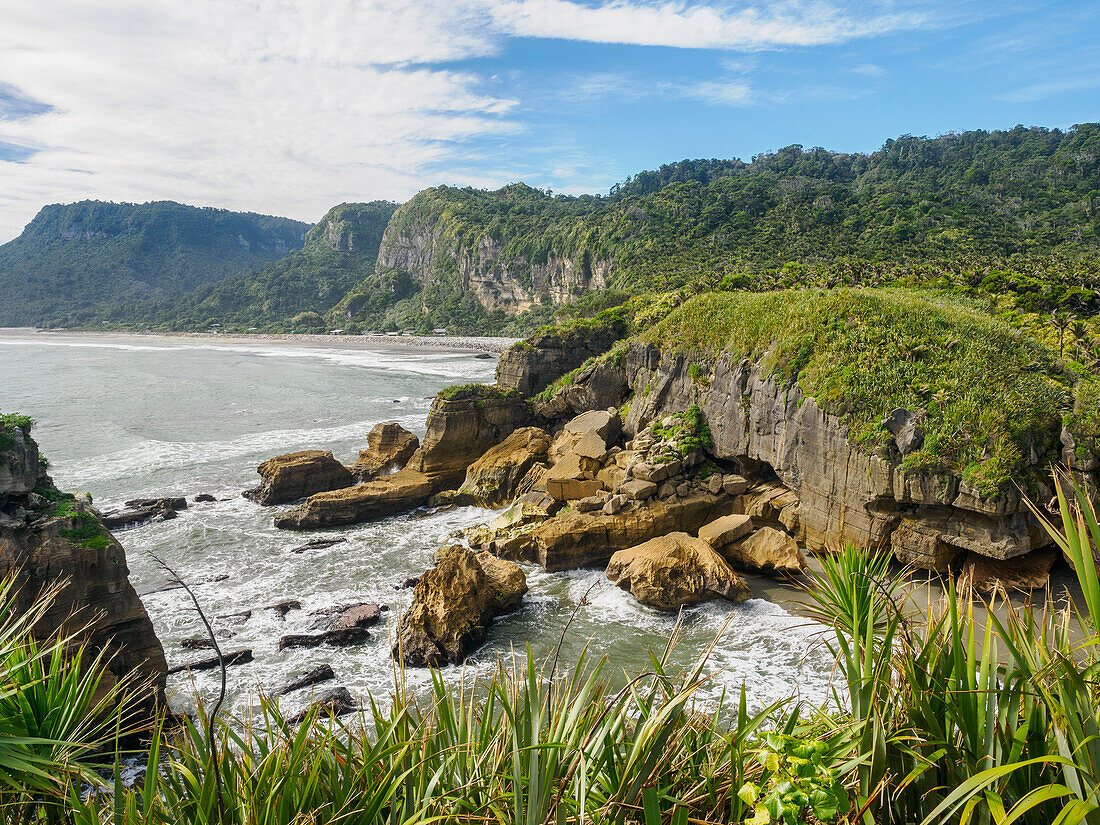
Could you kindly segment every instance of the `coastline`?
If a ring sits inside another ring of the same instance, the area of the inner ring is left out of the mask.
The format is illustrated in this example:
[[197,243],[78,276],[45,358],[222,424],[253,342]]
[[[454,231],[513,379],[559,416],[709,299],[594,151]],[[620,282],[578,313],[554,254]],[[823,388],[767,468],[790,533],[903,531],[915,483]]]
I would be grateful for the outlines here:
[[30,327],[0,327],[0,337],[13,336],[39,336],[56,339],[71,338],[176,339],[182,340],[223,341],[227,343],[283,343],[308,346],[335,345],[346,347],[405,347],[465,350],[499,354],[522,339],[501,337],[461,336],[417,336],[300,334],[292,333],[251,333],[169,332],[90,331],[80,330],[49,330]]

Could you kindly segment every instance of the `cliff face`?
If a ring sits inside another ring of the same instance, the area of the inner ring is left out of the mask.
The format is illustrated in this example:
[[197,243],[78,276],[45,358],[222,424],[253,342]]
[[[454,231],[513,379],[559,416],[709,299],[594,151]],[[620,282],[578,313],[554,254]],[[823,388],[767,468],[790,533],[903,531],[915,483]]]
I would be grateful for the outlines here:
[[58,492],[39,460],[37,444],[18,425],[1,432],[0,461],[0,577],[13,575],[18,592],[16,609],[27,609],[39,592],[54,587],[60,587],[52,606],[35,630],[44,639],[59,631],[79,632],[92,650],[110,650],[114,655],[108,668],[116,678],[134,670],[151,682],[150,698],[162,702],[167,667],[163,650],[148,615],[129,580],[125,551],[104,526],[87,501]]
[[[653,420],[698,404],[714,439],[708,451],[717,459],[737,463],[748,476],[762,480],[777,479],[797,496],[797,505],[784,509],[782,520],[800,542],[811,551],[846,545],[890,548],[900,561],[943,572],[969,554],[1002,561],[1022,556],[1050,543],[1017,494],[1008,492],[985,499],[954,474],[904,471],[901,450],[894,447],[871,453],[850,442],[848,427],[840,417],[824,412],[813,398],[806,397],[796,385],[768,376],[757,362],[720,356],[711,374],[702,380],[689,358],[664,354],[655,345],[632,342],[620,366],[607,359],[577,374],[573,383],[559,390],[549,402],[536,406],[542,417],[553,418],[630,401],[623,428],[634,434]],[[1035,499],[1045,503],[1052,491],[1040,483]]]
[[461,291],[472,294],[487,311],[501,310],[511,315],[526,311],[542,301],[563,303],[582,293],[606,287],[612,268],[611,260],[594,260],[584,255],[575,257],[553,248],[541,260],[533,260],[526,254],[509,255],[505,247],[511,239],[494,237],[483,227],[476,233],[466,233],[450,211],[427,208],[420,202],[433,196],[435,190],[427,190],[397,210],[382,239],[378,261],[378,272],[392,270],[407,272],[422,285],[442,280],[452,280]]

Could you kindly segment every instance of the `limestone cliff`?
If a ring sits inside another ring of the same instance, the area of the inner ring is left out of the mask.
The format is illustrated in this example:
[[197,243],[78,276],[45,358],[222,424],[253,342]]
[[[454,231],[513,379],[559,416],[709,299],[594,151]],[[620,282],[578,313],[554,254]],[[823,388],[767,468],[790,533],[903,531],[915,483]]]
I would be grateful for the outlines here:
[[134,669],[151,683],[150,698],[163,702],[166,667],[164,652],[145,609],[129,580],[125,550],[104,526],[87,500],[58,492],[39,459],[37,444],[28,435],[29,426],[0,426],[0,577],[13,576],[18,590],[17,609],[25,609],[39,593],[53,587],[60,587],[52,606],[34,630],[44,639],[61,630],[68,632],[84,631],[81,636],[93,650],[109,649],[114,654],[108,669],[117,679]]
[[[423,191],[397,210],[383,235],[378,261],[378,271],[401,271],[409,274],[423,286],[447,282],[463,293],[472,294],[485,310],[516,314],[530,309],[540,302],[565,303],[577,295],[607,286],[612,267],[610,259],[593,258],[590,252],[552,248],[536,254],[516,248],[515,240],[506,231],[462,213],[462,200],[446,203],[446,196],[455,197],[455,190],[437,188]],[[498,191],[499,200],[506,202],[513,186]]]

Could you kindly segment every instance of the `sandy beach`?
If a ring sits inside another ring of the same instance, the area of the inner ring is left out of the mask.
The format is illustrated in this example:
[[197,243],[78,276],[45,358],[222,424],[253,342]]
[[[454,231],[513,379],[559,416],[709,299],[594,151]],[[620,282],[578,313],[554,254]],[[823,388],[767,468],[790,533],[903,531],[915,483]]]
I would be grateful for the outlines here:
[[380,346],[431,348],[475,351],[498,354],[521,339],[500,337],[456,336],[357,335],[236,333],[228,334],[204,332],[198,333],[175,332],[171,333],[104,331],[43,330],[23,327],[0,327],[0,336],[25,337],[30,334],[57,339],[79,337],[117,340],[166,339],[216,341],[228,343],[283,343],[296,345],[376,348]]

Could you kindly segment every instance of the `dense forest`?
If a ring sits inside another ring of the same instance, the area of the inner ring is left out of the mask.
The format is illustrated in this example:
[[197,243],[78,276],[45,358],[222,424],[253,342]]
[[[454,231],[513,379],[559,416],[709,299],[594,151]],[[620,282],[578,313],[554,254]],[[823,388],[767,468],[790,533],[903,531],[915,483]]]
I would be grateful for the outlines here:
[[[607,273],[599,285],[632,292],[680,289],[765,289],[804,284],[920,284],[1019,296],[1027,309],[1100,312],[1100,124],[1084,124],[1065,130],[1017,127],[1007,131],[976,131],[933,138],[902,136],[870,154],[848,154],[796,146],[742,160],[686,160],[634,175],[604,195],[562,196],[516,183],[495,191],[450,187],[428,188],[399,208],[379,203],[337,207],[311,233],[304,249],[265,267],[226,261],[221,277],[212,277],[205,248],[191,266],[189,248],[145,234],[122,266],[106,269],[107,247],[76,246],[39,231],[40,216],[21,237],[0,249],[0,303],[10,307],[0,323],[81,324],[96,322],[187,329],[222,326],[305,330],[336,326],[353,330],[447,327],[456,332],[522,332],[550,319],[563,294],[550,295],[534,276],[540,267],[566,267],[573,279],[566,301],[593,289],[592,272]],[[470,290],[471,272],[527,297],[524,307],[486,306]],[[327,241],[332,214],[343,208],[345,225],[359,224],[364,238],[354,249],[338,249]],[[416,247],[429,269],[373,265],[380,242],[382,263],[389,247]]]
[[169,302],[201,286],[279,258],[302,246],[308,224],[290,219],[163,202],[136,204],[84,201],[75,204],[45,206],[19,237],[0,247],[0,325],[77,326],[105,320],[111,313],[136,302]]

